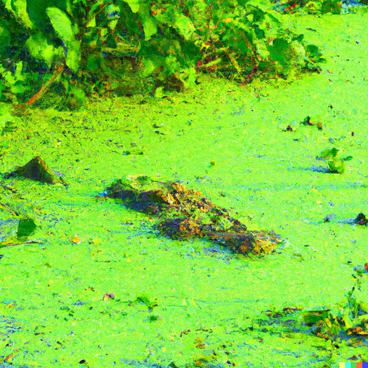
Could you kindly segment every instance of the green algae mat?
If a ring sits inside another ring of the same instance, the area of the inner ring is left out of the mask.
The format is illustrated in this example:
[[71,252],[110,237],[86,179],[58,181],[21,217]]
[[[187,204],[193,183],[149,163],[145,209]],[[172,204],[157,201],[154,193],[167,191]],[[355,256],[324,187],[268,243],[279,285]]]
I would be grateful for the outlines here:
[[[33,111],[24,119],[4,113],[0,116],[7,128],[0,137],[0,244],[0,322],[0,366],[11,367],[122,367],[338,367],[340,362],[367,361],[367,229],[365,216],[368,212],[367,189],[367,63],[364,55],[368,45],[366,15],[286,17],[296,30],[324,51],[327,60],[320,75],[309,74],[298,80],[258,82],[242,87],[227,81],[204,79],[197,90],[154,100],[142,96],[97,101],[86,110],[78,113],[62,113],[52,110]],[[129,175],[134,178],[144,177],[159,183],[178,183],[199,210],[200,197],[208,211],[182,214],[185,197],[176,197],[170,218],[151,207],[151,212],[138,210],[137,204],[142,192],[134,192],[127,204],[107,190]],[[242,234],[263,234],[259,246],[276,235],[280,241],[268,252],[237,252],[227,247],[224,232],[240,230]],[[40,156],[48,175],[24,178],[22,168]],[[182,236],[175,236],[185,220]]]

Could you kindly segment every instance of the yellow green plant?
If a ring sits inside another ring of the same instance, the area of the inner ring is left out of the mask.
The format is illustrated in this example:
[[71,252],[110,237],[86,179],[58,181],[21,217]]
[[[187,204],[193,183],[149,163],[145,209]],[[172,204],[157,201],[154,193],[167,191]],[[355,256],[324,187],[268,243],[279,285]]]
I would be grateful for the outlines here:
[[324,150],[320,154],[319,158],[326,160],[330,170],[333,173],[344,173],[345,169],[345,161],[349,161],[353,158],[352,156],[342,157],[341,156],[341,152],[339,149],[335,148],[328,148]]

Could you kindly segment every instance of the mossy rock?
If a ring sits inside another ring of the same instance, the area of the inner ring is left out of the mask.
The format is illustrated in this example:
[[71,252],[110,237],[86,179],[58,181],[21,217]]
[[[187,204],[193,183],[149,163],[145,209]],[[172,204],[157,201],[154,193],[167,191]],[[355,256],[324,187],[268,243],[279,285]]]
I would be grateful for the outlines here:
[[66,184],[63,179],[53,174],[51,170],[47,166],[43,159],[38,156],[31,160],[26,164],[24,166],[18,167],[13,171],[5,174],[5,178],[18,177],[23,177],[32,180],[50,184],[58,184],[56,183],[62,184],[65,186]]

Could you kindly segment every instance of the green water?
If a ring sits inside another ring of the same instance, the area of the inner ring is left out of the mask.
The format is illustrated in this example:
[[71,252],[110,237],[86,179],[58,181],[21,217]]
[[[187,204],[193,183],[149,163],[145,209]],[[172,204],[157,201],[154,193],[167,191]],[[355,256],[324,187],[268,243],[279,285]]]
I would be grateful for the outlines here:
[[[289,17],[288,21],[307,41],[320,47],[327,61],[321,74],[308,74],[299,80],[258,82],[242,87],[227,81],[205,79],[198,90],[179,95],[172,101],[158,100],[139,105],[142,96],[98,101],[83,112],[34,111],[28,119],[16,121],[17,130],[0,137],[1,151],[0,172],[9,172],[40,154],[52,170],[59,173],[69,185],[67,189],[60,185],[52,186],[19,179],[5,180],[18,194],[7,193],[3,199],[34,219],[39,228],[31,238],[44,242],[0,249],[0,316],[4,316],[0,323],[0,355],[15,366],[44,367],[77,367],[84,360],[92,367],[133,366],[142,367],[167,366],[173,361],[177,367],[194,367],[201,358],[203,367],[335,367],[354,355],[364,354],[366,347],[332,346],[330,342],[310,335],[286,331],[275,326],[258,327],[252,321],[268,309],[299,308],[316,310],[330,307],[342,300],[353,284],[351,265],[367,263],[367,228],[323,222],[323,218],[332,212],[339,218],[355,217],[359,212],[367,213],[367,89],[368,67],[366,52],[368,47],[367,14]],[[181,242],[159,237],[150,229],[155,219],[130,211],[112,200],[95,199],[115,178],[143,174],[167,180],[180,180],[189,188],[199,190],[214,203],[229,209],[236,219],[242,217],[249,228],[273,230],[287,241],[283,250],[264,258],[249,260],[205,241]],[[331,145],[354,157],[343,175],[315,170],[328,165],[314,157]],[[297,124],[307,117],[323,124],[323,130]],[[141,301],[132,302],[143,295],[152,303],[152,311]],[[357,294],[358,300],[367,300],[367,288]],[[283,132],[288,125],[297,127],[295,132]],[[104,298],[105,294],[114,294],[115,298]]]

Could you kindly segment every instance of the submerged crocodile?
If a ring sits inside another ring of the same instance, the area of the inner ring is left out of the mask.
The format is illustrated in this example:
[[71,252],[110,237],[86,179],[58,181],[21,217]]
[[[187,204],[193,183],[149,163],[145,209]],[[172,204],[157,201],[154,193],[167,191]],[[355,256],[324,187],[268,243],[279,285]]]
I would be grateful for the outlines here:
[[[103,196],[121,200],[130,209],[148,214],[157,216],[159,222],[154,226],[163,235],[172,239],[185,240],[196,237],[205,239],[230,248],[233,252],[241,254],[268,254],[274,252],[281,242],[279,236],[272,232],[262,231],[249,231],[245,225],[235,218],[231,217],[227,209],[218,207],[202,195],[200,191],[188,190],[182,183],[170,181],[161,182],[144,175],[140,175],[116,181],[104,191]],[[25,165],[5,174],[5,178],[21,176],[29,179],[51,184],[61,184],[68,187],[64,180],[54,174],[40,157],[36,157]],[[32,228],[26,235],[32,234],[36,226],[32,223]],[[11,245],[19,244],[12,240]],[[18,237],[22,237],[18,229]],[[22,221],[32,221],[30,218]]]
[[248,231],[246,225],[231,217],[228,211],[213,204],[198,191],[189,190],[182,184],[178,182],[161,182],[146,176],[142,175],[116,181],[104,191],[103,196],[122,200],[125,205],[131,209],[152,215],[156,215],[160,220],[156,227],[162,234],[173,239],[185,240],[196,237],[203,238],[228,247],[235,253],[246,254],[266,254],[274,252],[281,240],[274,232],[258,231]]

